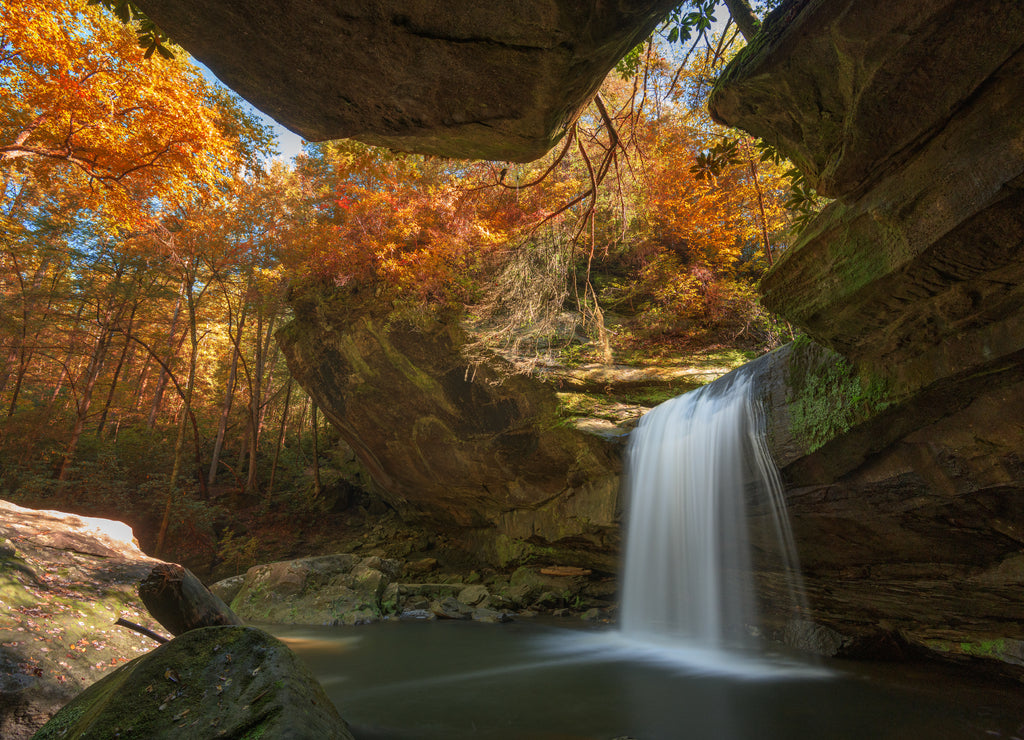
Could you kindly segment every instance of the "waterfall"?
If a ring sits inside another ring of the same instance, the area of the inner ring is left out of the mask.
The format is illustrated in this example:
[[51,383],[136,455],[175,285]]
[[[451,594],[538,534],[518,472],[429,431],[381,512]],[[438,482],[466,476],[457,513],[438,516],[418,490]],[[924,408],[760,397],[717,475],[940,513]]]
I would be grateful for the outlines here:
[[768,511],[776,530],[771,550],[783,561],[776,568],[790,575],[790,597],[797,608],[802,605],[802,591],[779,475],[765,444],[763,413],[751,395],[752,373],[743,368],[699,389],[666,402],[646,414],[631,435],[627,455],[627,491],[629,508],[620,625],[625,637],[677,641],[714,650],[754,647],[753,629],[758,624],[747,520],[747,506],[755,505]]

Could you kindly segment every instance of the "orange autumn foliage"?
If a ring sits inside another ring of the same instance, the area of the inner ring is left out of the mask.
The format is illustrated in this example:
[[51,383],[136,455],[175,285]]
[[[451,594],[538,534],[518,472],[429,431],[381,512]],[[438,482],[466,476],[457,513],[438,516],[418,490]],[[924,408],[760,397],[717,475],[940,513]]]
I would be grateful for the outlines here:
[[217,113],[207,105],[207,84],[183,54],[173,61],[157,56],[145,60],[133,30],[83,0],[20,0],[0,6],[0,173],[12,168],[31,169],[37,180],[56,178],[104,203],[106,218],[115,226],[134,227],[155,201],[176,198],[183,191],[204,188],[235,166],[236,153],[217,125]]

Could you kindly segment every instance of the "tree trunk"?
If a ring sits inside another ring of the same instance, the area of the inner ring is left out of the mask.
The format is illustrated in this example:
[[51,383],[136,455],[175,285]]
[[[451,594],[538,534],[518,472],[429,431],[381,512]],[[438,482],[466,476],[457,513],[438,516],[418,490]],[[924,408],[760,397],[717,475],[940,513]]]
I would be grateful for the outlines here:
[[124,344],[112,377],[109,390],[97,425],[96,434],[97,439],[101,437],[105,426],[109,411],[112,405],[120,376],[131,354],[133,346],[131,338],[135,315],[139,304],[135,303],[132,307],[124,337]]
[[237,334],[232,334],[229,327],[229,334],[233,347],[231,364],[220,418],[208,475],[208,482],[210,486],[214,485],[219,466],[220,457],[233,403],[238,365],[241,354],[241,345],[245,324],[248,305],[248,297],[252,287],[253,277],[250,271],[245,294],[242,300],[237,328]]
[[108,328],[103,328],[98,338],[86,372],[86,383],[80,394],[76,410],[76,418],[71,433],[70,439],[64,453],[57,477],[60,481],[66,480],[68,470],[77,448],[88,414],[94,389],[101,373],[109,342],[110,333]]
[[754,13],[748,1],[749,0],[725,0],[725,3],[729,10],[733,20],[736,24],[744,38],[749,42],[754,38],[760,29],[761,24]]
[[172,634],[177,636],[191,630],[204,627],[228,625],[242,625],[242,621],[234,613],[221,599],[207,589],[199,579],[187,569],[177,564],[164,563],[154,567],[150,573],[139,585],[139,596],[154,619]]
[[195,298],[193,291],[194,275],[188,272],[182,283],[188,310],[190,347],[188,373],[185,392],[182,400],[183,406],[175,444],[174,455],[165,508],[153,557],[158,557],[164,545],[172,511],[175,494],[183,457],[185,436],[191,410],[191,404],[195,381],[198,349],[198,336],[197,332]]
[[318,408],[315,401],[311,401],[312,432],[313,436],[313,460],[314,494],[319,496],[322,492],[320,473],[319,458],[318,421]]
[[[179,342],[175,343],[175,337],[186,286],[183,278],[172,318],[168,342],[169,349],[168,356],[168,367],[172,366],[172,361],[184,340],[184,334]],[[153,430],[162,402],[163,396],[169,377],[168,369],[162,366],[147,421],[148,428]]]
[[292,386],[292,377],[288,378],[281,420],[280,429],[276,445],[268,484],[266,494],[266,499],[268,506],[272,496],[275,476],[280,454],[285,438]]

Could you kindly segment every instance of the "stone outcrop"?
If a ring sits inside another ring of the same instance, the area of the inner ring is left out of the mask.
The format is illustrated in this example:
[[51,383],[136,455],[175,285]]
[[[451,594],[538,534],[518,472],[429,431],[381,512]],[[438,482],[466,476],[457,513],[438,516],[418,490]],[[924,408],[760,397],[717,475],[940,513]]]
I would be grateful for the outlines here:
[[0,501],[0,737],[12,740],[29,737],[63,705],[83,689],[124,662],[154,648],[154,640],[114,624],[119,617],[161,633],[162,627],[149,617],[137,593],[137,585],[160,561],[151,559],[138,549],[129,526],[119,522],[52,511],[33,510]]
[[218,626],[193,630],[128,663],[95,683],[60,711],[34,736],[40,740],[68,737],[137,738],[229,737],[234,738],[322,738],[326,740],[352,740],[352,734],[310,671],[283,643],[258,629],[236,626]]
[[723,76],[709,105],[718,118],[762,136],[792,157],[823,194],[838,198],[801,236],[762,283],[765,304],[804,329],[809,335],[859,364],[873,364],[905,386],[917,387],[1024,349],[1024,124],[1018,104],[1024,92],[1024,6],[1010,2],[927,0],[901,4],[850,2],[791,2],[778,9],[762,37]]
[[[231,603],[236,612],[251,622],[262,624],[353,626],[391,619],[462,619],[491,623],[510,621],[516,615],[534,615],[539,612],[580,613],[589,609],[605,614],[615,587],[614,581],[580,568],[534,570],[524,565],[507,577],[495,573],[482,582],[478,573],[469,577],[470,583],[450,574],[440,574],[440,581],[424,581],[412,563],[372,556],[363,558],[350,554],[335,554],[253,566],[245,573]],[[235,591],[236,583],[222,583],[213,585],[213,592]]]
[[[779,6],[756,41],[723,74],[710,104],[715,117],[763,137],[791,156],[821,193],[835,197],[761,282],[765,302],[830,350],[806,341],[757,361],[772,448],[783,473],[813,618],[830,636],[820,641],[787,614],[776,627],[846,652],[899,643],[951,655],[991,658],[1024,670],[1024,622],[1019,611],[1024,530],[1024,258],[1024,121],[1018,104],[1024,91],[1024,10],[1019,3],[933,0],[903,3],[797,0]],[[758,577],[769,608],[779,584],[771,572]]]
[[564,424],[553,389],[514,371],[509,363],[491,355],[472,362],[465,354],[467,338],[456,321],[353,309],[346,296],[292,299],[297,317],[277,335],[291,371],[358,456],[385,500],[406,517],[424,521],[437,531],[456,531],[478,556],[500,565],[532,552],[560,562],[614,570],[617,546],[618,460],[609,442]]
[[615,63],[651,33],[658,21],[676,4],[675,0],[625,0],[608,4],[569,0],[456,0],[440,4],[421,0],[373,0],[281,3],[277,1],[180,3],[173,0],[138,0],[138,5],[173,38],[237,92],[291,130],[312,141],[349,137],[396,149],[464,158],[527,161],[540,157],[561,138]]
[[[1024,674],[1024,623],[1018,610],[1024,581],[1024,454],[1024,364],[982,377],[941,383],[923,393],[896,396],[882,381],[864,375],[842,357],[811,342],[802,340],[751,363],[743,372],[753,372],[765,415],[769,443],[786,485],[786,497],[812,614],[789,614],[784,579],[764,564],[778,561],[772,552],[771,513],[759,502],[752,502],[753,538],[759,542],[757,576],[768,626],[779,636],[806,648],[808,636],[825,630],[830,639],[823,643],[831,654],[859,655],[894,652],[907,648],[999,660]],[[818,626],[795,631],[794,623],[810,617]]]

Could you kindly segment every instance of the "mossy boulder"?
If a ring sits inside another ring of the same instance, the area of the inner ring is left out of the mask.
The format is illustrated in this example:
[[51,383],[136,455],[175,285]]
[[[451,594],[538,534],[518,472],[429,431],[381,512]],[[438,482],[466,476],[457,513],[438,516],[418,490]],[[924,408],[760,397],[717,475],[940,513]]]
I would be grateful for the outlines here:
[[303,663],[280,641],[257,629],[242,627],[208,627],[188,632],[121,667],[88,688],[55,715],[35,736],[39,740],[74,738],[136,738],[143,740],[228,737],[241,739],[314,738],[329,740],[351,740],[353,735]]
[[397,576],[401,566],[399,562],[378,557],[361,558],[350,554],[339,554],[299,559],[256,566],[248,570],[241,587],[231,604],[233,610],[247,622],[267,624],[348,625],[378,621],[383,615],[383,596],[387,587]]

